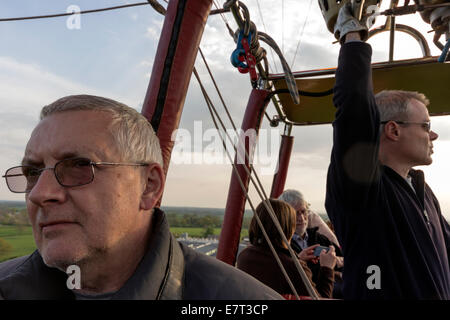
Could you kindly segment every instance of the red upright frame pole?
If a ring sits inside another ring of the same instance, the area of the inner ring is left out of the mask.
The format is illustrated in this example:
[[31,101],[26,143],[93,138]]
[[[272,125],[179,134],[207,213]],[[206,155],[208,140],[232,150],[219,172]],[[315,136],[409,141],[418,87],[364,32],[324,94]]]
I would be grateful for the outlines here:
[[212,0],[171,0],[169,2],[153,66],[152,73],[141,112],[150,122],[160,141],[164,164],[164,173],[167,174],[174,142],[171,138],[173,131],[177,129],[179,124],[187,91],[204,28],[212,5]]
[[289,166],[290,158],[292,152],[294,137],[286,135],[282,135],[281,143],[280,147],[278,164],[276,173],[274,176],[270,197],[276,199],[281,195],[284,190],[286,180]]
[[[241,155],[241,159],[245,159],[245,164],[239,158],[239,148],[235,157],[234,164],[236,165],[238,176],[234,169],[232,172],[225,212],[225,214],[219,241],[218,249],[216,257],[221,260],[229,264],[234,265],[236,260],[236,256],[240,240],[240,235],[248,188],[250,177],[245,169],[245,166],[249,169],[248,161]],[[244,134],[253,128],[257,136],[265,110],[269,101],[268,97],[270,92],[266,90],[261,90],[253,89],[250,95],[241,128]],[[245,143],[245,149],[251,160],[253,156],[254,147],[247,143]],[[244,185],[245,189],[243,191],[238,177],[240,177]],[[256,139],[253,141],[256,143]]]

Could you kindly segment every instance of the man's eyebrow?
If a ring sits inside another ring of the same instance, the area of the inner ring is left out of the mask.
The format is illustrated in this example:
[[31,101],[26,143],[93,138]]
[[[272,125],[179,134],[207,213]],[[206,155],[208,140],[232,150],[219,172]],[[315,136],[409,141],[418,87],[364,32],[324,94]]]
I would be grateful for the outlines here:
[[60,160],[72,158],[78,158],[85,157],[80,154],[81,153],[75,152],[60,152],[62,153],[58,153],[56,159]]
[[42,162],[28,158],[27,159],[26,157],[22,159],[21,164],[23,166],[42,166]]
[[[72,152],[67,151],[69,152],[62,152],[57,155],[56,159],[60,160],[72,158],[85,158],[87,157],[77,152]],[[35,160],[32,158],[28,157],[24,157],[21,163],[21,165],[35,166],[43,166],[43,162],[41,161]]]

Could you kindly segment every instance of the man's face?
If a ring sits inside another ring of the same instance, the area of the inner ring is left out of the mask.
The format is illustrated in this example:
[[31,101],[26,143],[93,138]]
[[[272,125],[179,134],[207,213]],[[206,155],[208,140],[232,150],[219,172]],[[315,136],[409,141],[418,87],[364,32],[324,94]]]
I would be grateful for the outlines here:
[[[47,265],[64,269],[69,264],[79,264],[100,257],[106,253],[115,252],[126,242],[126,238],[147,227],[148,215],[139,208],[144,183],[141,168],[122,166],[95,166],[95,179],[89,184],[76,187],[63,187],[57,182],[53,170],[44,170],[35,186],[26,196],[27,207],[37,247]],[[51,115],[41,121],[33,132],[26,148],[23,164],[31,164],[38,167],[53,167],[59,160],[75,157],[89,158],[94,161],[120,162],[120,157],[113,138],[109,130],[111,115],[105,112],[83,111],[69,111]]]
[[[437,139],[438,135],[432,131],[428,132],[425,126],[418,124],[408,124],[406,125],[402,125],[402,143],[400,149],[407,162],[410,162],[411,166],[424,165],[428,165],[432,163],[431,155],[433,154],[433,141]],[[422,123],[431,121],[428,112],[428,111],[425,105],[416,99],[411,99],[408,105],[409,115],[408,122]]]
[[303,202],[296,208],[296,229],[295,233],[301,236],[303,236],[305,233],[308,226],[308,211],[307,206],[305,202]]

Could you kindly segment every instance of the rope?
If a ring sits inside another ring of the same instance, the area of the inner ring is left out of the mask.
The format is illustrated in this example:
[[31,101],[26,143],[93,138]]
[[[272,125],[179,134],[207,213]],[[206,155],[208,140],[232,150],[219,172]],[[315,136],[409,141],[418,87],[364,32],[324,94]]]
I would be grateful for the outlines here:
[[[308,293],[313,299],[317,299],[318,296],[308,279],[294,252],[290,246],[288,241],[270,204],[270,201],[267,205],[267,196],[256,172],[253,168],[253,164],[249,163],[250,170],[246,165],[242,166],[250,178],[251,181],[273,221],[274,224],[288,248],[295,265],[308,291]],[[194,73],[199,83],[217,130],[220,133],[217,123],[211,110],[213,110],[221,125],[229,141],[233,142],[226,129],[217,111],[206,92],[195,68],[194,69]],[[255,212],[254,206],[249,198],[243,183],[238,173],[235,165],[231,158],[226,145],[225,140],[221,133],[220,135],[223,146],[231,163],[240,183],[241,187],[244,192],[246,198],[250,203],[256,219],[259,220]],[[235,128],[234,122],[228,112],[227,112],[229,119]],[[245,159],[249,161],[249,155],[247,151],[245,151]],[[279,261],[278,257],[275,251],[272,251],[277,261]],[[252,171],[257,181],[256,183],[252,176]],[[270,239],[266,238],[266,241],[271,245]],[[237,152],[237,147],[232,145],[236,152]],[[258,223],[263,231],[264,227],[259,223]],[[279,262],[281,270],[283,268],[281,262]],[[209,76],[213,77],[211,72]],[[227,108],[225,103],[223,107]],[[216,85],[216,90],[220,90],[217,87]],[[203,61],[207,64],[206,60]],[[294,288],[293,292],[295,292]]]
[[[266,28],[262,13],[261,6],[260,8],[259,0],[256,0],[257,6],[258,7],[258,11],[261,21],[263,25],[263,28],[264,32],[267,32],[267,28]],[[275,72],[278,73],[278,69],[276,64],[275,62],[274,53],[273,55],[273,50],[270,46],[271,59],[272,57],[273,64],[275,68]]]
[[[230,26],[229,25],[228,21],[223,13],[220,13],[220,15],[226,26],[229,33],[232,38],[234,38],[234,33]],[[220,10],[219,6],[216,1],[217,0],[213,0],[214,5],[216,8],[216,9]]]
[[298,50],[300,46],[303,35],[307,21],[308,21],[310,9],[311,9],[312,1],[313,0],[310,0],[310,1],[307,13],[305,19],[304,24],[303,22],[302,30],[300,34],[299,40],[295,51],[294,57],[293,57],[291,65],[291,68],[292,70],[295,62],[295,59],[297,55]]
[[[253,36],[251,40],[250,51],[255,58],[260,76],[263,79],[267,79],[268,75],[268,63],[265,49],[260,47],[259,40],[267,43],[275,52],[279,56],[285,75],[285,79],[293,101],[296,105],[300,103],[300,99],[296,82],[290,68],[277,44],[270,36],[263,32],[258,32],[254,23],[250,19],[250,15],[247,7],[241,2],[237,0],[228,0],[223,4],[224,9],[228,9],[232,12],[239,27],[239,28],[235,33],[235,40],[237,35],[242,31],[246,37],[251,32]],[[264,61],[264,68],[261,64],[261,61]],[[243,18],[240,13],[241,9],[243,13]]]
[[[166,9],[162,6],[155,0],[149,0],[146,2],[135,3],[98,9],[86,10],[75,13],[68,13],[54,14],[34,16],[21,17],[7,18],[1,18],[0,22],[18,21],[29,20],[42,19],[69,16],[76,14],[86,14],[107,11],[122,9],[126,8],[146,5],[150,5],[158,12],[164,16]],[[211,10],[209,15],[221,14],[227,10],[218,9],[220,10]],[[166,0],[163,1],[167,2]]]
[[291,70],[287,62],[284,57],[275,41],[268,35],[265,33],[261,32],[258,34],[260,40],[265,42],[274,49],[274,50],[278,55],[280,59],[285,75],[285,80],[290,94],[292,99],[295,104],[300,104],[300,99],[296,82]]
[[440,63],[444,63],[446,60],[448,56],[450,47],[450,38],[449,38],[439,58],[438,57],[438,62]]
[[[219,116],[204,88],[202,84],[198,74],[194,68],[194,74],[197,79],[199,83],[213,121],[217,131],[218,131],[222,141],[223,146],[226,152],[228,158],[232,164],[233,169],[235,173],[238,178],[239,183],[244,193],[247,200],[250,205],[253,212],[256,220],[263,233],[263,235],[269,245],[269,247],[277,262],[287,282],[297,299],[299,299],[298,294],[283,265],[279,258],[277,253],[261,221],[256,213],[256,210],[252,202],[247,193],[243,182],[240,176],[228,150],[224,139],[218,125],[216,121],[216,116],[220,122],[227,137],[231,140],[228,134],[224,128],[224,125]],[[249,174],[247,166],[243,166],[247,170],[247,174]],[[236,150],[236,147],[233,148]],[[270,208],[271,206],[269,202]]]
[[212,74],[201,49],[200,47],[199,50],[199,51],[203,61],[212,80],[223,106],[226,112],[229,119],[230,119],[234,130],[236,131],[236,127],[233,121],[232,120],[231,116],[220,91],[215,80],[215,79]]
[[[27,20],[40,19],[51,18],[67,16],[73,15],[75,13],[63,13],[61,14],[42,15],[38,16],[21,17],[13,18],[4,18],[0,19],[0,22],[13,21]],[[149,5],[149,2],[140,2],[142,3],[137,3],[124,5],[105,8],[81,11],[75,14],[85,14],[97,12],[107,11],[120,9],[145,5]]]

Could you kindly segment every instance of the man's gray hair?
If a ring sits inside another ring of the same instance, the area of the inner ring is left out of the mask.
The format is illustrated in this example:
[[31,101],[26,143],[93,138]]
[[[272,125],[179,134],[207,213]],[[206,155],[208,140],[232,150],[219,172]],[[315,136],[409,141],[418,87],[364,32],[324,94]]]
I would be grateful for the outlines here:
[[289,204],[294,208],[297,210],[301,205],[305,204],[306,207],[310,206],[309,205],[305,199],[302,193],[297,190],[291,189],[287,189],[289,190],[285,190],[279,197],[278,200],[281,200]]
[[396,120],[403,121],[407,121],[409,117],[409,113],[408,106],[410,100],[415,99],[427,106],[429,105],[429,101],[424,94],[416,92],[409,91],[395,90],[383,90],[375,95],[375,100],[379,110],[380,114],[380,121]]
[[159,140],[154,131],[151,125],[146,118],[134,109],[114,100],[102,97],[89,95],[74,95],[61,98],[54,102],[42,108],[40,116],[41,120],[52,114],[61,112],[85,110],[92,111],[101,111],[110,113],[113,118],[110,129],[118,148],[121,153],[121,161],[150,162],[155,162],[163,167],[163,162]]

